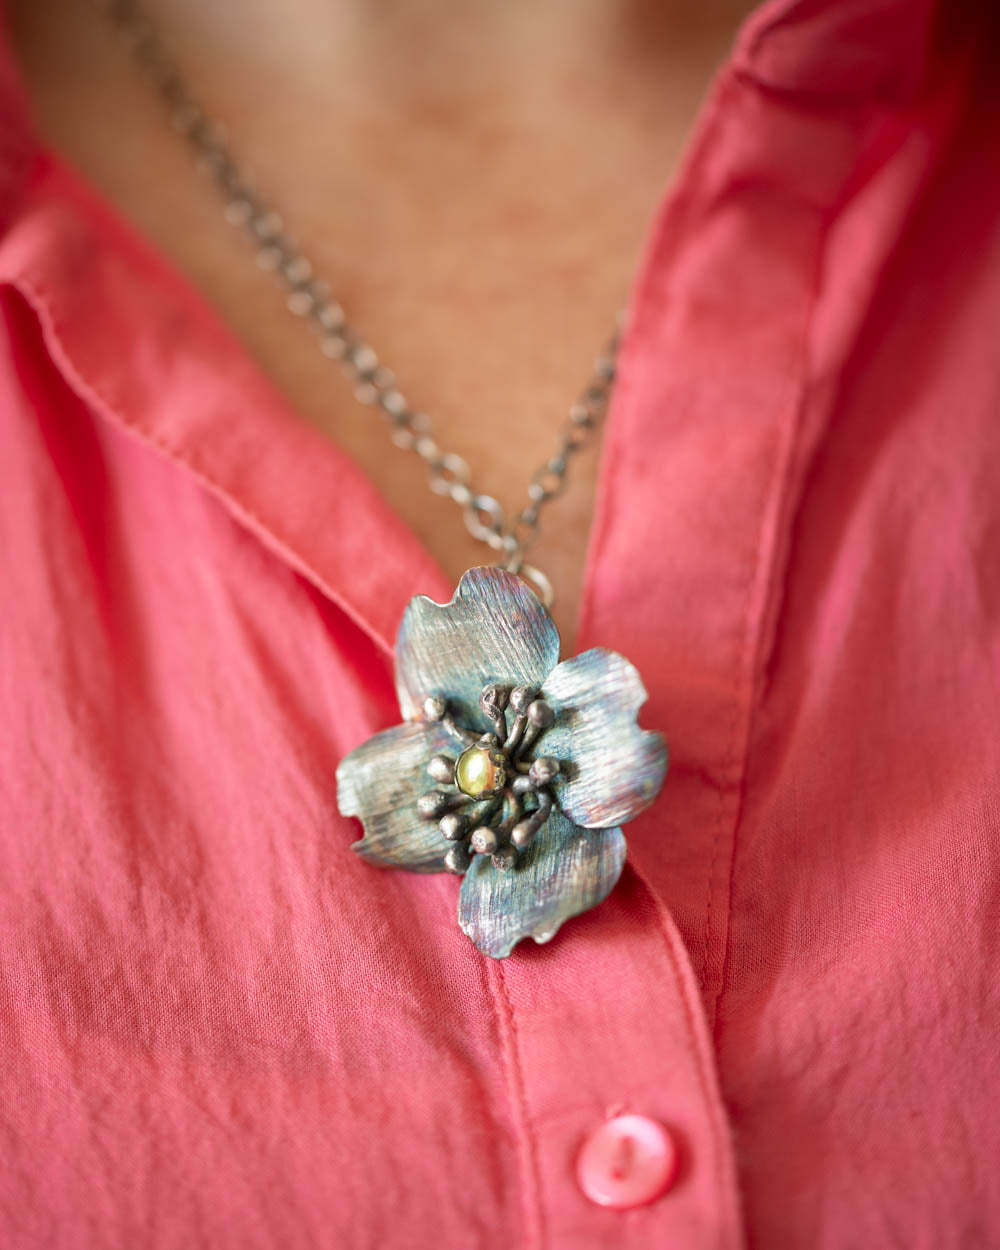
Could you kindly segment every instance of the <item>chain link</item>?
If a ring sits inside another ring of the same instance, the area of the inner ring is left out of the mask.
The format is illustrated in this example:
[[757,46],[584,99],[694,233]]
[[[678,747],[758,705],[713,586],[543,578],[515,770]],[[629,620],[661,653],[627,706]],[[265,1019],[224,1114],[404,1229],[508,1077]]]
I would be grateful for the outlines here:
[[541,510],[565,491],[571,458],[590,443],[605,414],[614,378],[618,343],[618,328],[595,364],[593,376],[570,409],[555,453],[533,473],[528,488],[528,503],[509,521],[500,502],[472,486],[470,465],[459,455],[441,450],[434,438],[430,420],[424,413],[411,409],[390,372],[349,324],[342,309],[286,229],[281,218],[249,184],[234,159],[221,128],[207,117],[185,82],[159,34],[135,0],[95,0],[130,45],[134,58],[155,86],[175,128],[188,143],[199,169],[210,178],[224,199],[224,217],[248,236],[261,269],[274,272],[286,288],[288,310],[312,325],[324,356],[341,363],[353,382],[356,400],[378,410],[388,423],[394,445],[417,454],[425,462],[431,491],[451,499],[461,510],[468,533],[499,554],[498,564],[534,583],[547,606],[554,600],[551,583],[541,570],[525,562],[525,556],[538,537]]

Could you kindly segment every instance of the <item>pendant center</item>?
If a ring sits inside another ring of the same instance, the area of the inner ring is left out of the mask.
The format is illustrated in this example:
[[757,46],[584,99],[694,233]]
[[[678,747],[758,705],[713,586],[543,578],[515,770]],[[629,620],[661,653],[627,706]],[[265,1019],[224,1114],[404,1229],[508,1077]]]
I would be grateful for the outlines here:
[[502,752],[479,746],[473,746],[463,752],[459,757],[455,767],[455,784],[462,793],[473,798],[488,797],[502,791],[506,783],[506,759]]
[[[493,725],[493,732],[479,733],[454,721],[446,695],[428,695],[422,704],[425,721],[440,723],[461,747],[458,758],[440,752],[428,761],[428,771],[438,786],[419,797],[416,808],[423,819],[437,821],[443,838],[453,843],[445,855],[445,868],[459,874],[466,872],[474,855],[489,855],[495,868],[504,871],[515,866],[521,852],[528,851],[554,806],[553,784],[561,768],[558,759],[534,753],[539,737],[554,723],[555,712],[534,687],[490,684],[483,688],[479,709]],[[514,713],[513,726],[507,723],[507,708]]]

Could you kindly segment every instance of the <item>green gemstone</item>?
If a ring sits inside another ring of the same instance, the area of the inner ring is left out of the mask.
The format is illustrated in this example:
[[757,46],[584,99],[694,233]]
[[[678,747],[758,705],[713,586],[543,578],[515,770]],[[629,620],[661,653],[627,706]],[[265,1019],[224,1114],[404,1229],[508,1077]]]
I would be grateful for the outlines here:
[[469,748],[460,755],[455,768],[455,782],[459,790],[470,797],[476,797],[502,790],[506,780],[506,774],[503,764],[503,757],[496,752],[477,746]]

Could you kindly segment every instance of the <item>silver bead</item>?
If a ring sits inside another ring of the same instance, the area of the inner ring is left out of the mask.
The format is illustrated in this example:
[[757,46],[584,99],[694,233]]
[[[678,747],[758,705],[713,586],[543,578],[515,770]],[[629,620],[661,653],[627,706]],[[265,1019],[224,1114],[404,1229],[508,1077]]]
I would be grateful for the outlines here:
[[429,774],[435,781],[445,784],[451,784],[454,780],[455,765],[456,761],[453,757],[443,754],[435,754],[428,763],[427,770]]
[[529,772],[530,779],[537,785],[541,786],[550,784],[560,772],[560,762],[550,756],[539,756],[532,763]]
[[518,852],[514,846],[507,844],[497,849],[492,855],[492,862],[494,867],[501,871],[506,871],[512,868],[516,864],[518,857]]
[[538,827],[535,821],[531,818],[527,818],[516,824],[511,832],[511,843],[519,850],[525,849],[532,844],[537,833]]
[[312,311],[315,301],[315,297],[308,287],[303,287],[291,292],[288,296],[286,301],[289,311],[298,316],[306,316]]
[[378,365],[377,355],[371,347],[365,344],[359,344],[351,354],[351,363],[360,376],[369,376],[374,373]]
[[547,729],[552,725],[555,719],[555,713],[549,704],[543,700],[537,699],[530,703],[527,709],[527,715],[531,724],[540,729]]
[[450,812],[439,821],[439,828],[444,838],[450,841],[459,841],[463,839],[469,828],[469,818],[462,813]]
[[468,869],[470,861],[469,849],[463,841],[451,846],[445,855],[444,860],[445,867],[448,872],[461,876]]
[[438,722],[443,719],[447,711],[447,701],[442,695],[430,695],[424,699],[422,707],[423,715],[425,720],[433,722]]
[[527,686],[517,686],[510,692],[509,703],[512,709],[519,715],[526,713],[529,706],[535,698],[537,692],[534,688]]
[[289,258],[283,269],[283,274],[287,282],[295,286],[304,285],[312,276],[312,266],[308,259],[300,254]]
[[480,699],[480,706],[485,713],[490,716],[502,711],[507,707],[511,692],[509,687],[500,685],[490,684],[483,688]]
[[495,852],[499,843],[495,830],[486,826],[481,826],[473,831],[471,839],[471,846],[476,852],[484,854],[491,854]]
[[379,400],[381,406],[389,416],[398,416],[406,411],[406,402],[404,396],[397,390],[389,390],[382,393]]
[[263,209],[253,218],[250,224],[255,235],[262,241],[270,241],[275,239],[283,233],[283,223],[280,215],[272,210]]
[[429,820],[437,820],[445,815],[452,803],[452,798],[448,793],[438,790],[432,790],[420,796],[417,801],[417,809],[422,818]]
[[328,331],[340,330],[345,324],[345,315],[341,306],[335,302],[327,300],[316,308],[315,312],[316,320],[322,329]]

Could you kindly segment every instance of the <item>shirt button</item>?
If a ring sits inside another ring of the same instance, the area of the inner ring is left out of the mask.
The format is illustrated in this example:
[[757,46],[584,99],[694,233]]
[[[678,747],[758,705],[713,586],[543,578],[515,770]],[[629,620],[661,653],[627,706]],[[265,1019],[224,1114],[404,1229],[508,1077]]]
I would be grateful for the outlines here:
[[607,1120],[588,1135],[579,1152],[576,1164],[577,1181],[584,1194],[597,1204],[619,1210],[631,1209],[654,1201],[668,1189],[677,1173],[678,1152],[672,1136],[662,1124],[646,1116],[634,1114],[622,1114]]

